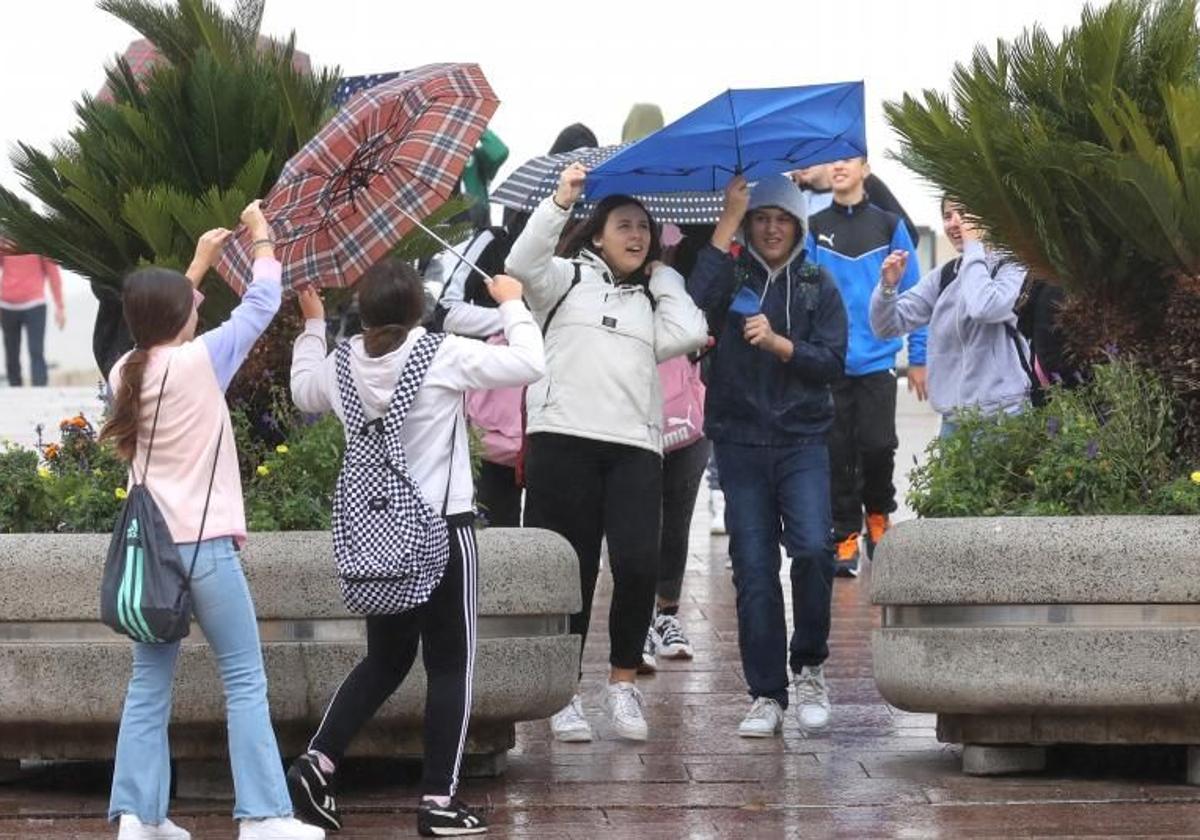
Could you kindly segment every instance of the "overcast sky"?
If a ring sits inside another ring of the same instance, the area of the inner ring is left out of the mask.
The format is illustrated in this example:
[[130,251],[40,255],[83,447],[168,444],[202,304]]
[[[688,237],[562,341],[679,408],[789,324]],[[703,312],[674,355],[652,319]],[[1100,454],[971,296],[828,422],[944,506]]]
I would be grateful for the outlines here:
[[[1056,34],[1079,19],[1081,0],[1005,0],[987,3],[939,0],[787,0],[731,4],[724,13],[697,13],[708,3],[655,0],[612,0],[582,4],[552,2],[341,0],[268,0],[264,32],[282,37],[294,29],[298,44],[319,65],[338,65],[346,75],[391,71],[437,61],[479,62],[503,102],[491,125],[512,150],[508,168],[546,150],[561,127],[577,120],[591,126],[602,143],[618,142],[624,117],[633,102],[657,102],[670,122],[728,87],[766,87],[862,79],[866,82],[868,137],[874,171],[884,178],[919,223],[937,224],[937,201],[929,188],[884,154],[896,144],[883,118],[882,102],[930,87],[947,91],[954,62],[968,59],[975,45],[1014,35],[1037,21]],[[0,101],[2,105],[0,183],[19,187],[6,153],[18,139],[43,148],[74,126],[73,103],[85,89],[94,93],[103,83],[102,67],[137,34],[86,0],[20,0],[4,3],[4,42],[0,50]]]

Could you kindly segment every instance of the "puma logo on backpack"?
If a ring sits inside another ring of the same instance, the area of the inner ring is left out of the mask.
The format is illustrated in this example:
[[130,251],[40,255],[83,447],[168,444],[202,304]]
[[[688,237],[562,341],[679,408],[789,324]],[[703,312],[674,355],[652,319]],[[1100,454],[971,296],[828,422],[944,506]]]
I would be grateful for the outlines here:
[[385,416],[368,423],[350,371],[350,345],[344,341],[335,352],[337,380],[346,428],[346,448],[333,499],[333,542],[335,561],[344,602],[350,611],[362,614],[396,614],[425,603],[441,580],[451,552],[444,508],[440,514],[427,503],[410,472],[399,432],[445,334],[427,333],[417,341],[407,360]]

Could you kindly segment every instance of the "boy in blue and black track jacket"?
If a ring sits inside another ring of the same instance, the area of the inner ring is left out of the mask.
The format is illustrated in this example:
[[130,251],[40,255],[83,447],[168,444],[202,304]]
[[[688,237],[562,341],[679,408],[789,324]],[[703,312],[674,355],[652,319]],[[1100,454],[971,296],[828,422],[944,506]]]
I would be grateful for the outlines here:
[[[858,541],[866,518],[869,553],[881,537],[896,506],[893,477],[896,446],[896,355],[902,345],[900,339],[880,339],[871,330],[869,315],[870,295],[878,283],[883,260],[894,250],[913,252],[914,246],[901,217],[873,205],[863,186],[869,170],[863,157],[832,163],[833,203],[810,218],[808,249],[811,259],[834,276],[847,311],[849,336],[844,377],[834,385],[835,420],[829,436],[833,519],[840,575],[858,574]],[[926,332],[923,328],[907,337],[910,386],[923,396]],[[920,274],[916,259],[910,259],[900,291],[917,284]]]

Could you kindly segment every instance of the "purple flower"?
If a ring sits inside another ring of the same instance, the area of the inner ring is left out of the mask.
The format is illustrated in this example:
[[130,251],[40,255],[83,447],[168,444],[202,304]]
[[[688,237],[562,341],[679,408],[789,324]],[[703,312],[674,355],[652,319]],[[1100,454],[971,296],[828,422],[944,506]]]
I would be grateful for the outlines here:
[[1087,445],[1085,455],[1089,460],[1093,460],[1098,456],[1100,448],[1099,443],[1094,440],[1090,440]]
[[1056,436],[1060,430],[1060,422],[1058,418],[1051,416],[1047,422],[1047,431],[1050,436]]
[[1119,347],[1115,342],[1111,341],[1104,345],[1103,349],[1106,355],[1114,359],[1119,353]]

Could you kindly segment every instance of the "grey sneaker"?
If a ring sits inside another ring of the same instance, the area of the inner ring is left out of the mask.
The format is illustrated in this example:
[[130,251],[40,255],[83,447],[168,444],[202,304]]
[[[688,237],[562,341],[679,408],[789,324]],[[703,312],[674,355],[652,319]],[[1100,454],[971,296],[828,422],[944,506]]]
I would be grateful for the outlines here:
[[804,666],[794,679],[797,713],[801,727],[806,731],[816,731],[824,728],[829,724],[831,715],[831,704],[822,666]]

